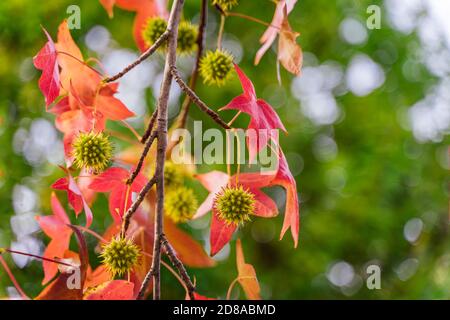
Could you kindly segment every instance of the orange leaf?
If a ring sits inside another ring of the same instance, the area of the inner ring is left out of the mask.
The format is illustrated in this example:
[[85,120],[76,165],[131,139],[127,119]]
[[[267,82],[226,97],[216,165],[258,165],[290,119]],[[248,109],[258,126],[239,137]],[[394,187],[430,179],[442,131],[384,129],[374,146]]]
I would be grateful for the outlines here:
[[[58,258],[63,258],[65,252],[69,247],[70,239],[72,234],[72,230],[67,225],[70,221],[66,213],[54,192],[51,193],[51,205],[53,213],[52,215],[44,216],[36,216],[36,219],[44,233],[51,238],[51,239],[44,252],[44,257],[51,259]],[[58,265],[53,262],[43,260],[44,280],[43,278],[42,285],[47,283],[58,273]]]
[[78,244],[79,249],[80,269],[80,288],[69,288],[67,283],[71,282],[70,277],[74,277],[74,273],[62,273],[52,282],[46,287],[42,291],[35,299],[38,300],[81,300],[83,296],[83,291],[84,285],[86,278],[87,270],[89,263],[87,247],[83,234],[74,226],[70,226],[70,227],[76,236]]
[[165,219],[164,224],[164,230],[170,242],[179,256],[183,263],[191,267],[210,267],[215,265],[215,261],[208,256],[201,245],[196,241],[188,234],[182,230],[178,228],[175,224],[168,219]]
[[253,300],[261,300],[260,293],[260,288],[259,283],[257,279],[255,269],[251,264],[245,263],[241,242],[239,238],[236,242],[236,258],[238,273],[238,281],[242,287],[248,299]]
[[101,285],[90,291],[85,295],[84,300],[133,300],[133,294],[134,284],[130,282],[123,280],[112,280]]
[[300,47],[296,42],[296,39],[300,34],[297,32],[292,31],[288,21],[288,16],[286,7],[284,7],[284,15],[280,33],[279,32],[278,53],[278,59],[286,70],[294,74],[298,75],[300,72],[303,59],[302,51]]
[[142,33],[145,25],[150,17],[156,16],[160,16],[166,18],[168,15],[167,8],[167,0],[100,0],[100,2],[103,6],[111,18],[113,15],[113,9],[114,5],[122,9],[136,12],[136,14],[133,26],[133,35],[138,47],[141,51],[145,51],[147,48],[143,39]]
[[88,268],[85,285],[84,287],[87,288],[94,287],[111,280],[111,275],[108,271],[106,267],[103,265],[99,265],[96,269],[92,271],[90,267]]

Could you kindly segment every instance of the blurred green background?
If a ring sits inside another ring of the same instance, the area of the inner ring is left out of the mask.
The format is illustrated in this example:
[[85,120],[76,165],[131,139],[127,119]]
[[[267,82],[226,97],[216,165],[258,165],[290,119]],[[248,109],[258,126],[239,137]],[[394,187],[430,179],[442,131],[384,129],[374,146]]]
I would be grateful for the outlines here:
[[[276,53],[270,49],[258,66],[252,66],[264,26],[236,17],[229,17],[226,22],[224,47],[234,53],[242,68],[254,82],[258,94],[275,107],[289,132],[281,141],[297,183],[301,202],[301,225],[299,246],[294,250],[289,233],[282,242],[278,240],[283,218],[257,219],[239,231],[247,261],[255,266],[264,298],[285,299],[382,299],[446,299],[450,297],[450,262],[448,225],[450,97],[450,26],[446,18],[450,13],[450,2],[437,0],[395,1],[336,0],[299,0],[289,19],[293,29],[302,32],[299,38],[305,57],[302,77],[296,78],[281,69],[282,87],[276,83]],[[131,33],[134,14],[115,8],[115,19],[109,19],[98,1],[50,0],[43,2],[20,0],[0,1],[0,247],[9,247],[40,254],[48,240],[37,227],[33,215],[49,213],[49,185],[63,174],[55,165],[62,162],[61,135],[53,127],[54,116],[45,112],[44,101],[37,84],[40,73],[33,68],[31,59],[45,43],[40,24],[55,38],[58,24],[68,16],[65,9],[74,3],[81,8],[81,29],[72,31],[73,37],[86,56],[99,58],[111,74],[119,70],[136,56],[137,52]],[[155,89],[159,86],[162,58],[156,56],[121,84],[121,99],[141,117],[132,123],[142,132],[142,115],[153,110]],[[236,277],[234,241],[218,255],[218,266],[211,269],[191,269],[201,294],[223,298],[231,281]],[[4,256],[27,294],[34,297],[41,289],[42,271],[40,262]],[[231,83],[219,89],[198,84],[198,94],[212,107],[222,106],[241,91],[236,76]],[[236,11],[270,22],[275,5],[267,0],[242,0]],[[101,233],[110,221],[105,197],[101,194],[93,209],[96,219],[93,228]],[[163,298],[183,298],[183,291],[169,273],[163,272]],[[381,290],[369,290],[366,286],[366,267],[372,264],[381,266]],[[374,4],[381,8],[381,29],[371,30],[366,27],[367,7]],[[208,222],[201,221],[185,227],[201,242],[207,243]],[[214,48],[218,16],[210,5],[208,46]],[[10,280],[0,268],[0,296],[15,295]],[[198,1],[186,1],[185,19],[198,20]],[[269,190],[284,213],[284,191],[280,187]],[[189,119],[202,119],[204,128],[216,126],[193,107]],[[190,71],[192,60],[184,57],[180,62],[182,70]],[[177,114],[178,96],[173,95],[171,118]],[[237,124],[245,126],[249,118],[242,116]],[[232,296],[243,298],[243,293],[237,288]],[[201,166],[198,171],[206,173],[211,167]],[[227,112],[223,118],[230,119],[233,115]],[[126,130],[113,124],[115,130]],[[87,240],[94,245],[92,237]]]

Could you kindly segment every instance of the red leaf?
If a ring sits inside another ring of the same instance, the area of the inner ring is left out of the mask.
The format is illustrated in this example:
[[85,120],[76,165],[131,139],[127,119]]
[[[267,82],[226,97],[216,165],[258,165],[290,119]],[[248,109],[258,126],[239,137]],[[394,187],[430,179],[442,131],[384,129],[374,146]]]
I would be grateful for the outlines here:
[[254,215],[261,217],[268,218],[274,217],[278,215],[278,209],[276,203],[269,197],[264,193],[261,191],[257,189],[252,188],[251,187],[250,192],[254,194],[255,202],[255,210]]
[[[71,223],[70,222],[65,211],[54,192],[51,193],[51,205],[53,214],[46,216],[35,216],[41,228],[48,237],[52,238],[44,252],[44,257],[51,259],[59,258],[63,259],[65,251],[69,249],[70,238],[72,234],[72,230],[66,225]],[[58,273],[58,265],[53,262],[43,260],[44,280],[43,278],[42,285],[47,283]]]
[[240,239],[237,239],[236,244],[236,258],[238,273],[238,281],[242,287],[248,299],[253,300],[261,300],[260,293],[260,288],[259,283],[256,276],[256,272],[254,268],[251,264],[246,263],[244,256]]
[[39,87],[44,95],[47,108],[59,95],[60,90],[59,67],[58,69],[57,52],[55,46],[55,44],[50,36],[44,28],[43,30],[47,37],[48,41],[35,57],[34,56],[33,61],[34,65],[37,69],[42,70],[42,74],[39,80]]
[[62,168],[66,173],[68,177],[58,179],[52,186],[53,189],[66,191],[68,195],[68,201],[74,210],[77,216],[81,212],[83,208],[86,216],[86,227],[89,227],[91,225],[93,218],[92,212],[84,198],[82,193],[77,184],[66,168]]
[[263,192],[258,189],[269,186],[274,178],[274,174],[244,173],[239,174],[238,178],[234,176],[230,178],[227,174],[219,171],[212,171],[208,173],[196,175],[196,179],[199,180],[202,184],[210,193],[205,200],[199,207],[193,218],[197,218],[202,216],[212,210],[215,196],[220,190],[228,184],[232,186],[241,185],[246,189],[253,193],[256,201],[254,214],[257,216],[266,217],[274,217],[279,213],[275,202]]
[[208,173],[196,175],[196,179],[200,181],[210,193],[203,203],[201,204],[194,217],[197,218],[202,216],[213,209],[213,213],[211,223],[211,232],[210,236],[211,252],[212,256],[222,249],[224,245],[230,241],[233,233],[237,227],[233,225],[229,225],[220,219],[214,211],[213,205],[216,194],[224,187],[229,184],[230,186],[241,185],[250,192],[254,194],[255,200],[255,208],[254,215],[267,218],[276,216],[279,213],[275,202],[258,188],[269,186],[275,175],[265,175],[258,173],[242,173],[238,177],[234,176],[230,178],[227,174],[217,171],[213,171]]
[[225,173],[218,171],[211,171],[211,172],[203,174],[196,175],[196,179],[200,181],[205,188],[210,192],[205,201],[198,208],[196,213],[193,218],[199,218],[207,213],[212,210],[215,194],[219,192],[222,188],[226,186],[229,180],[229,176]]
[[233,99],[229,104],[219,110],[238,110],[246,113],[250,115],[250,122],[247,128],[255,130],[256,137],[256,141],[247,138],[247,142],[249,149],[249,156],[251,162],[258,152],[262,150],[272,139],[278,145],[278,134],[272,130],[276,129],[280,129],[286,132],[285,128],[277,114],[268,103],[261,99],[257,99],[254,87],[250,80],[236,64],[234,66],[240,80],[243,90],[243,94]]
[[111,167],[98,176],[90,183],[89,188],[98,192],[110,192],[109,201],[109,210],[116,224],[120,224],[124,213],[132,205],[132,192],[140,192],[147,182],[147,179],[140,173],[133,182],[131,186],[126,183],[130,174],[126,169],[118,167]]
[[282,239],[286,231],[291,227],[291,232],[294,242],[296,248],[298,244],[299,226],[299,205],[296,182],[290,171],[286,158],[281,149],[280,148],[279,168],[277,174],[274,179],[271,183],[271,185],[280,185],[284,187],[286,191],[286,204],[284,220],[282,230],[280,236],[280,240]]
[[108,282],[104,283],[93,290],[88,292],[88,293],[84,298],[84,300],[133,300],[133,292],[134,284],[130,282],[123,280],[113,280]]
[[[195,292],[193,293],[195,300],[218,300],[214,298],[210,298],[199,294]],[[188,294],[186,294],[185,300],[190,300],[190,298]]]
[[224,221],[219,218],[216,213],[213,213],[211,221],[210,244],[211,249],[210,251],[210,255],[213,256],[219,252],[231,239],[233,234],[237,228],[236,225],[232,224],[229,225]]

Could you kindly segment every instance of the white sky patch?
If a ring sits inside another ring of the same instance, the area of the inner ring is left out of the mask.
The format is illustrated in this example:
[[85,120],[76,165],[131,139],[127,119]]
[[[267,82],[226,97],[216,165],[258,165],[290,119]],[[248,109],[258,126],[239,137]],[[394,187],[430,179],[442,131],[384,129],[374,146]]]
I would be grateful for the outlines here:
[[383,70],[380,65],[374,62],[371,58],[366,55],[362,54],[358,54],[353,57],[350,63],[346,73],[346,81],[348,89],[354,94],[358,96],[365,96],[369,94],[376,89],[383,85],[385,79],[385,75]]
[[348,43],[353,45],[357,45],[362,44],[366,42],[368,37],[367,28],[359,21],[353,18],[345,18],[341,23],[339,27],[339,33],[341,38]]

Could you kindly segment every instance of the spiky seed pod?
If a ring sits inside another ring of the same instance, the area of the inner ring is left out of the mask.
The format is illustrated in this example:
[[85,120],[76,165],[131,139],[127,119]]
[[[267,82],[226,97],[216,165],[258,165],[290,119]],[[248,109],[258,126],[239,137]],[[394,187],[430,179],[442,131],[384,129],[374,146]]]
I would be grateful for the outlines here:
[[217,5],[219,6],[225,11],[231,10],[234,7],[238,5],[238,0],[212,0],[213,5]]
[[78,168],[85,168],[90,171],[96,172],[100,172],[107,168],[112,157],[113,149],[109,136],[102,132],[80,132],[75,138],[72,143],[72,149],[73,147],[72,155],[74,158],[74,165]]
[[184,179],[184,175],[185,175],[181,166],[173,163],[173,162],[168,161],[165,163],[164,170],[164,181],[165,187],[171,188],[181,186],[183,183]]
[[227,80],[231,77],[233,68],[233,56],[227,52],[222,50],[217,49],[216,51],[208,51],[205,56],[202,57],[200,63],[200,73],[203,79],[204,83],[211,84],[215,84],[219,86],[225,84]]
[[138,246],[134,244],[131,240],[123,237],[118,237],[112,239],[108,244],[104,245],[101,255],[102,261],[106,266],[111,275],[115,277],[116,275],[121,276],[128,272],[136,265],[141,254]]
[[[160,36],[164,33],[167,28],[167,22],[164,18],[158,17],[152,17],[147,20],[147,23],[144,28],[142,32],[142,34],[144,41],[147,46],[150,46],[154,44]],[[163,43],[160,48],[166,48],[166,43]]]
[[196,50],[197,44],[196,42],[198,34],[198,30],[196,26],[187,21],[184,21],[180,23],[178,31],[177,47],[177,51],[182,54],[190,54]]
[[195,213],[198,207],[197,199],[192,189],[182,186],[181,187],[173,189],[168,192],[167,193],[164,204],[165,214],[175,222],[185,222],[191,219]]
[[220,218],[228,224],[241,225],[250,220],[250,215],[254,213],[255,207],[255,203],[254,194],[240,186],[231,187],[227,186],[217,193],[214,200],[214,207]]

